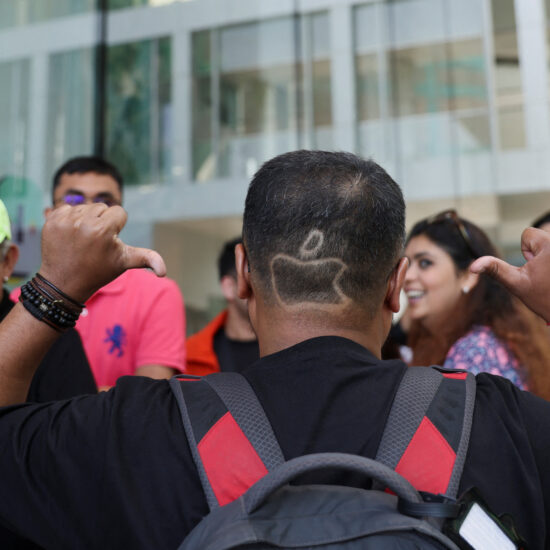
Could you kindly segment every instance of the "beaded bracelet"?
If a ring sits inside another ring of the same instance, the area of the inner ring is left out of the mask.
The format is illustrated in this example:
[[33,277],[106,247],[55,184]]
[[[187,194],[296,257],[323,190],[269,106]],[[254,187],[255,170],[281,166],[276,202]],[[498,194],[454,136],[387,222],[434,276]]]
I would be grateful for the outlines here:
[[84,305],[74,300],[61,291],[41,275],[38,272],[33,279],[21,287],[21,293],[19,300],[27,310],[36,318],[44,322],[59,332],[63,332],[70,328],[74,327]]

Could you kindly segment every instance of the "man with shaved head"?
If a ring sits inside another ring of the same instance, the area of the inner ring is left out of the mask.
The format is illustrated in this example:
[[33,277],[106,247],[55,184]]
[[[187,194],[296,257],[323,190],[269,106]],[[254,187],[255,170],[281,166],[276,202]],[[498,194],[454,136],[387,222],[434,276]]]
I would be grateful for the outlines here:
[[[379,352],[389,330],[393,313],[399,310],[399,295],[408,263],[403,254],[405,208],[400,188],[378,164],[349,154],[299,150],[276,157],[263,165],[251,182],[245,204],[242,244],[235,247],[239,298],[247,299],[250,319],[259,339],[260,360],[243,373],[261,403],[286,459],[319,452],[342,452],[374,458],[395,394],[407,366],[399,361],[381,361]],[[0,409],[0,485],[0,521],[45,548],[175,548],[209,511],[169,382],[135,377],[120,378],[113,390],[98,396],[42,406],[20,405],[36,362],[59,333],[36,316],[32,305],[19,303],[0,327],[0,403],[13,406]],[[494,515],[510,514],[529,548],[546,548],[550,541],[550,404],[495,376],[478,374],[471,438],[459,492],[476,487]],[[116,238],[126,218],[121,208],[96,205],[55,209],[44,226],[41,276],[77,303],[83,303],[95,290],[127,269],[149,264],[161,275],[165,269],[155,252],[130,248]],[[524,249],[529,262],[520,270],[486,257],[472,267],[498,277],[548,321],[550,317],[550,236],[531,228],[524,235]],[[220,441],[212,449],[222,465],[229,449]],[[320,480],[348,484],[350,477],[330,476]],[[216,408],[207,397],[200,405],[208,415]],[[70,318],[78,313],[78,305],[67,303]]]

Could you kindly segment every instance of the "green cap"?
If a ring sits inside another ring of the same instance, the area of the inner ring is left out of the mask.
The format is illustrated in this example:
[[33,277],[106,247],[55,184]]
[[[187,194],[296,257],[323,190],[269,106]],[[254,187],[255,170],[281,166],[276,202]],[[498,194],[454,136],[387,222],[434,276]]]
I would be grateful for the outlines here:
[[10,221],[7,210],[2,200],[0,200],[0,243],[7,239],[10,240],[11,238],[11,234]]

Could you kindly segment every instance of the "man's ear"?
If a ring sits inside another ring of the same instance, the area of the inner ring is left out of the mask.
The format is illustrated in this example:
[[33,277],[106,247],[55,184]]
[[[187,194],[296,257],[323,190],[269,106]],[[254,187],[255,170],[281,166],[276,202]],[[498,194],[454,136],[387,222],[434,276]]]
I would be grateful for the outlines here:
[[403,257],[399,261],[397,265],[392,272],[389,279],[384,303],[394,314],[400,311],[400,295],[404,282],[406,273],[409,266],[409,261],[407,257]]
[[6,253],[0,269],[1,269],[2,278],[5,277],[10,277],[18,260],[19,256],[19,248],[16,244],[12,243],[9,247]]
[[250,298],[253,292],[250,283],[250,274],[248,260],[243,244],[237,244],[235,248],[235,260],[237,275],[237,294],[239,298],[244,299]]

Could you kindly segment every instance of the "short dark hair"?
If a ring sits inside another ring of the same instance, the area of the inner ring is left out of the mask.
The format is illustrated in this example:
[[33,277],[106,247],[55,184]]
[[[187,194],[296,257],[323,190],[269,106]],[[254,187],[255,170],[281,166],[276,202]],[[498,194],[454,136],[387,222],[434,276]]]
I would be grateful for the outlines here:
[[218,258],[218,264],[219,280],[221,280],[224,276],[229,275],[236,278],[235,253],[235,246],[242,243],[242,237],[237,237],[225,243]]
[[58,168],[53,177],[52,196],[60,183],[61,176],[64,174],[83,174],[92,172],[98,174],[111,176],[117,183],[121,194],[123,189],[123,179],[121,174],[117,168],[111,163],[97,156],[80,156],[71,158]]
[[543,225],[550,223],[550,211],[549,211],[544,214],[540,216],[532,223],[532,227],[536,228],[540,228]]
[[251,271],[263,288],[267,300],[276,299],[286,305],[311,304],[315,305],[342,304],[349,300],[363,308],[371,305],[370,299],[378,299],[403,249],[405,225],[405,204],[400,188],[383,168],[371,160],[365,160],[350,153],[301,150],[280,155],[265,163],[254,176],[248,189],[243,222],[243,239]]

